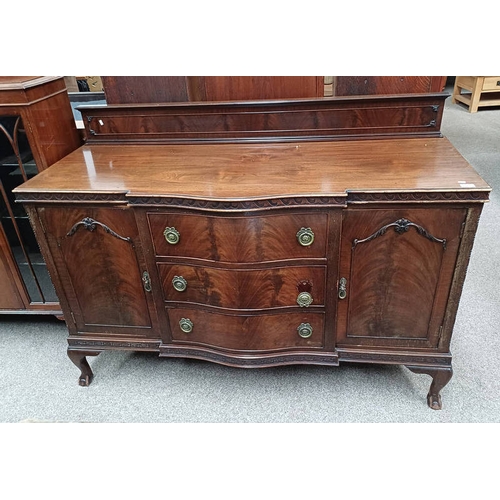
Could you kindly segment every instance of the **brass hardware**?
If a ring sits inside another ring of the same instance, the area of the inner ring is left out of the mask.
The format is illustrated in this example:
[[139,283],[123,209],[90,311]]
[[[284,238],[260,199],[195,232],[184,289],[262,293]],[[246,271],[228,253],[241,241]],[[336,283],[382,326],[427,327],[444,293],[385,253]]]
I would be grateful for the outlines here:
[[151,283],[149,274],[146,270],[145,272],[144,270],[142,278],[144,288],[146,292],[151,292],[152,288],[151,287]]
[[185,291],[187,287],[187,281],[181,276],[174,276],[172,283],[175,290],[181,292]]
[[189,333],[192,331],[193,327],[193,323],[190,319],[186,318],[181,318],[180,322],[179,320],[180,329],[185,333]]
[[297,298],[297,302],[300,307],[308,307],[312,304],[313,300],[313,299],[310,293],[306,292],[300,292]]
[[347,289],[346,291],[347,282],[346,278],[342,277],[340,280],[339,284],[339,288],[338,295],[339,299],[345,299],[347,295]]
[[178,243],[180,239],[180,233],[174,228],[176,227],[166,227],[163,233],[167,242],[170,244],[174,245]]
[[426,229],[419,225],[414,223],[407,219],[401,218],[392,223],[386,225],[368,237],[363,239],[353,239],[352,250],[359,244],[371,241],[385,234],[388,228],[393,227],[396,232],[400,235],[409,231],[410,227],[414,227],[418,233],[433,242],[441,243],[443,245],[443,249],[446,250],[447,240],[437,238],[428,232]]
[[303,246],[309,246],[313,243],[314,239],[314,232],[310,229],[312,228],[306,228],[302,227],[297,233],[296,236],[299,243]]
[[74,225],[66,235],[68,237],[72,237],[81,226],[86,230],[92,232],[99,226],[107,233],[123,241],[131,243],[132,239],[129,237],[125,237],[121,236],[102,223],[89,217],[85,217],[79,222]]
[[303,338],[310,338],[313,332],[313,329],[310,323],[301,323],[297,329],[298,335]]

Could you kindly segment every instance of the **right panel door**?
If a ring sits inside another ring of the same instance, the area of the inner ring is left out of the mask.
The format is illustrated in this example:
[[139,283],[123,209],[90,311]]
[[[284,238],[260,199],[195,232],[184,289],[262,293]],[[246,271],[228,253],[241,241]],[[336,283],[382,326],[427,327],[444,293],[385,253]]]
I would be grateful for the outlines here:
[[382,209],[346,209],[343,221],[340,269],[338,287],[338,308],[337,345],[342,346],[421,348],[437,348],[454,271],[466,208],[438,208]]

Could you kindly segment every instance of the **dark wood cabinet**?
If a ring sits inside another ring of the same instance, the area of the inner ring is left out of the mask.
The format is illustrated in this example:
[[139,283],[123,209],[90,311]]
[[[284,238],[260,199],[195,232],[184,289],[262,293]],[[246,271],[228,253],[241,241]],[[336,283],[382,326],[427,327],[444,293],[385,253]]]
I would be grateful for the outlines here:
[[236,101],[266,99],[314,98],[321,97],[387,94],[385,95],[443,92],[446,82],[446,76],[337,76],[333,77],[315,76],[106,76],[102,79],[108,105],[123,104],[211,101]]
[[[452,376],[450,342],[465,273],[483,203],[487,202],[490,188],[439,132],[441,96],[410,98],[366,98],[360,108],[356,99],[300,102],[300,117],[313,116],[322,105],[331,122],[348,128],[352,122],[345,110],[355,108],[365,117],[352,142],[344,134],[326,135],[321,121],[310,120],[307,129],[289,120],[291,135],[283,141],[283,131],[263,104],[185,105],[185,116],[224,114],[244,105],[240,123],[247,126],[222,136],[210,133],[211,121],[193,121],[173,140],[169,123],[149,137],[143,137],[146,107],[130,107],[124,127],[131,133],[129,140],[121,127],[108,122],[125,108],[87,109],[86,126],[94,131],[87,144],[15,190],[19,202],[25,203],[59,295],[69,329],[68,354],[81,371],[79,383],[88,386],[93,375],[85,357],[110,349],[148,350],[165,357],[192,357],[239,367],[261,367],[300,363],[336,366],[341,362],[394,363],[433,377],[427,402],[431,408],[441,409],[440,392]],[[407,128],[397,113],[383,111],[399,103],[424,111],[405,116]],[[155,106],[152,116],[180,113],[180,107]],[[272,109],[272,113],[297,113],[297,101]],[[425,128],[425,113],[434,113],[434,124]],[[390,133],[381,136],[379,125],[382,119]],[[256,123],[262,125],[259,137],[252,136]],[[97,124],[100,120],[108,132],[101,136]]]
[[337,76],[333,78],[333,95],[338,96],[365,95],[388,94],[401,94],[443,92],[446,84],[446,77],[440,76]]
[[16,205],[12,189],[36,175],[81,145],[80,137],[77,131],[63,77],[0,77],[0,258],[0,279],[2,283],[0,294],[0,313],[11,313],[62,314],[58,299],[25,211],[21,205]]
[[107,104],[157,103],[197,101],[215,101],[298,98],[324,97],[324,77],[316,76],[104,76],[102,78]]

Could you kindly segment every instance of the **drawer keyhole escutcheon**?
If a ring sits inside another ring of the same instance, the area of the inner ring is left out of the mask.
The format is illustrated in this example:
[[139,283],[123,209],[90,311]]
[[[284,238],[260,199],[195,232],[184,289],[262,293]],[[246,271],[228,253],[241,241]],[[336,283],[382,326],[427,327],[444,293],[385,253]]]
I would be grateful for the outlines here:
[[193,323],[190,319],[186,318],[181,318],[180,322],[179,320],[180,329],[185,333],[190,333],[193,329]]
[[151,286],[151,282],[149,274],[146,270],[145,272],[144,270],[142,278],[144,290],[147,292],[151,292],[152,290]]
[[303,338],[310,338],[313,332],[313,329],[310,323],[301,323],[297,329],[298,335]]
[[347,291],[346,286],[347,288],[347,282],[346,278],[342,277],[339,282],[339,287],[338,296],[341,300],[345,299],[347,295]]
[[167,242],[172,245],[174,245],[178,243],[180,239],[180,233],[174,228],[176,227],[166,227],[163,233]]
[[297,233],[296,236],[299,243],[303,246],[309,246],[313,243],[314,239],[314,232],[309,228],[302,227]]
[[187,281],[181,276],[174,276],[172,283],[175,290],[181,292],[185,291],[187,287]]
[[308,307],[312,304],[313,300],[313,299],[310,293],[306,292],[300,292],[297,298],[297,302],[300,307]]

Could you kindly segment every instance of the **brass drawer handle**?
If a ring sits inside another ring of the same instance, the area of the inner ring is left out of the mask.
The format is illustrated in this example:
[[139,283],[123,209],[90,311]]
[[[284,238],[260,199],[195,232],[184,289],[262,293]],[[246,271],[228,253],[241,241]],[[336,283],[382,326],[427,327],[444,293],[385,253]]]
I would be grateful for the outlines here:
[[174,228],[176,227],[166,227],[163,233],[166,240],[169,244],[174,245],[178,243],[180,239],[180,233]]
[[306,228],[302,227],[297,233],[296,236],[299,243],[303,246],[309,246],[313,243],[314,239],[314,232],[310,229],[312,228]]
[[190,319],[186,318],[181,318],[180,322],[179,320],[180,329],[185,333],[190,333],[193,329],[193,323]]
[[172,283],[175,290],[181,292],[185,291],[187,287],[187,281],[181,276],[174,276]]
[[346,285],[347,287],[347,282],[346,278],[342,277],[340,280],[339,284],[338,297],[342,300],[346,298],[347,294]]
[[297,329],[298,335],[303,338],[310,338],[313,332],[313,329],[310,323],[301,323]]
[[297,298],[297,302],[300,307],[308,307],[312,304],[313,300],[313,299],[310,293],[306,292],[300,292]]

